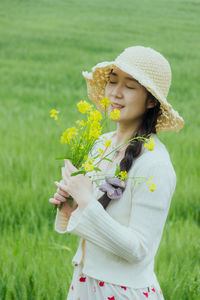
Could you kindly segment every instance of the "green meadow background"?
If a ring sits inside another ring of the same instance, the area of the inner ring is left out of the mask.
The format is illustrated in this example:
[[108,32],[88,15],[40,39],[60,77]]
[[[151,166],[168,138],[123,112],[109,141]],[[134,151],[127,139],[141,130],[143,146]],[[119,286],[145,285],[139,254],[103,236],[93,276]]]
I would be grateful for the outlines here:
[[[0,299],[41,300],[66,300],[72,278],[73,268],[71,262],[77,248],[79,237],[72,234],[60,234],[54,231],[55,212],[49,201],[57,189],[53,181],[61,179],[61,168],[65,163],[54,158],[63,154],[64,148],[59,141],[62,130],[49,115],[49,111],[54,108],[62,112],[66,127],[71,126],[80,115],[75,104],[81,100],[88,100],[86,84],[81,72],[90,70],[98,62],[112,60],[127,47],[135,45],[149,46],[160,52],[169,60],[172,70],[172,84],[167,99],[185,120],[185,127],[179,132],[164,132],[158,133],[159,138],[167,147],[177,175],[177,184],[155,262],[155,270],[166,300],[196,300],[200,298],[199,259],[200,248],[199,241],[200,208],[199,203],[200,194],[199,181],[200,177],[199,136],[200,116],[199,112],[200,90],[199,78],[200,62],[200,1],[125,0],[127,1],[87,0],[43,0],[37,1],[29,0],[1,0],[0,5],[0,130],[1,136],[0,159],[1,163],[0,182]],[[110,123],[110,130],[114,130],[115,123]]]

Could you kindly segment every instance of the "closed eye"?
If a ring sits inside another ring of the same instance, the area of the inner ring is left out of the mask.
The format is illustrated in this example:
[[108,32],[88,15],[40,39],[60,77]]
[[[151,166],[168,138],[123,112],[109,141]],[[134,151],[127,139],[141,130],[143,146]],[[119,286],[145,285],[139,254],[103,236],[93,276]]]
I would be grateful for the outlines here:
[[[118,82],[115,82],[109,81],[109,83],[114,84]],[[125,86],[130,89],[136,89],[134,88]]]

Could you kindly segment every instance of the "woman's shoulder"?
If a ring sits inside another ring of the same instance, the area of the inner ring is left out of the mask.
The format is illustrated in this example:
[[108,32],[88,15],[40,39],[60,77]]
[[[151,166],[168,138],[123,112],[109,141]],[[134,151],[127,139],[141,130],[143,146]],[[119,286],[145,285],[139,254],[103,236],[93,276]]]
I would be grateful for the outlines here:
[[140,167],[146,166],[147,168],[151,167],[155,167],[164,165],[165,166],[170,170],[175,173],[175,172],[171,159],[170,155],[166,147],[156,134],[152,133],[150,137],[154,139],[155,143],[154,148],[153,150],[148,150],[143,143],[141,153],[135,161],[134,166],[135,169],[142,168]]

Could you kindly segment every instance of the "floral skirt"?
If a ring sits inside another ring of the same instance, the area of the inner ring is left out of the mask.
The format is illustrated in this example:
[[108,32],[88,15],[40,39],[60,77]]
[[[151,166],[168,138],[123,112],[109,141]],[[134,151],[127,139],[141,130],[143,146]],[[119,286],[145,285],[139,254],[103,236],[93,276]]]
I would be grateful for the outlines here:
[[66,300],[140,300],[144,299],[155,300],[164,300],[163,294],[158,281],[152,285],[144,288],[134,288],[117,285],[95,279],[86,275],[82,273],[82,264],[74,266],[74,271],[72,281],[69,290],[68,295]]

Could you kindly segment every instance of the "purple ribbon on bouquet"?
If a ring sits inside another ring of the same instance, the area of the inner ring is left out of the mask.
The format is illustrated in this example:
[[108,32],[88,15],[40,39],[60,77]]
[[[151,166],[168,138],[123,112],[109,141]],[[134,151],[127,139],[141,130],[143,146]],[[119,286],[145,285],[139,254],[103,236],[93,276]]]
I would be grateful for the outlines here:
[[118,178],[110,178],[105,177],[105,179],[106,183],[100,185],[99,189],[104,192],[107,192],[107,196],[111,199],[119,199],[121,196],[125,187],[126,186],[124,181],[123,181]]

